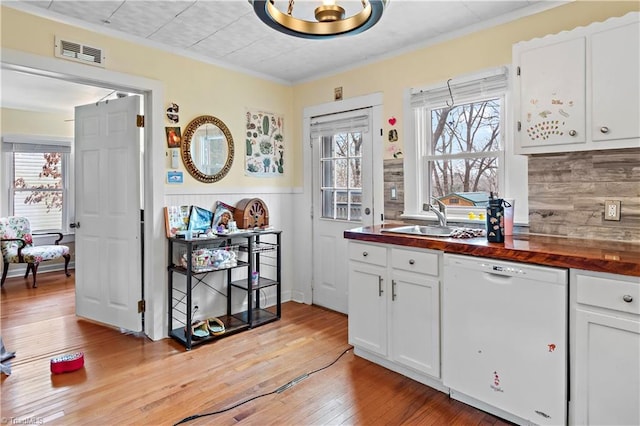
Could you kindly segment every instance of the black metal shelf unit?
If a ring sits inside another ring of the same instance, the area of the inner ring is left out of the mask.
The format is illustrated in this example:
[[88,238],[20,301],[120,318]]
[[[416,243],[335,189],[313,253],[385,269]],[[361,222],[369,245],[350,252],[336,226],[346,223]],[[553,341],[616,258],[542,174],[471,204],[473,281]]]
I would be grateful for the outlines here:
[[[231,234],[221,234],[214,238],[201,238],[189,239],[169,238],[168,258],[169,314],[169,335],[190,350],[193,346],[224,337],[249,328],[258,326],[281,318],[281,231],[272,230],[270,231],[256,231],[238,232]],[[192,289],[200,283],[209,286],[204,280],[208,274],[222,272],[227,272],[226,300],[227,308],[226,315],[216,316],[225,324],[225,334],[194,339],[190,325],[193,321]],[[237,259],[234,263],[217,267],[208,264],[194,263],[194,253],[201,249],[218,250],[231,250],[246,253],[246,260]],[[247,296],[247,309],[240,312],[232,312],[232,288],[244,290]],[[262,307],[258,290],[276,286],[276,305],[272,307]],[[274,261],[275,278],[264,277],[260,273],[264,258]],[[186,286],[184,291],[174,287],[174,273],[186,276]],[[232,281],[232,270],[238,268],[246,268],[246,278]],[[274,235],[275,242],[260,240],[265,235]],[[184,323],[176,318],[176,312],[186,317]],[[252,276],[254,272],[258,275],[257,283],[253,283]],[[176,257],[179,249],[183,255]],[[275,253],[275,256],[269,256],[268,252]]]

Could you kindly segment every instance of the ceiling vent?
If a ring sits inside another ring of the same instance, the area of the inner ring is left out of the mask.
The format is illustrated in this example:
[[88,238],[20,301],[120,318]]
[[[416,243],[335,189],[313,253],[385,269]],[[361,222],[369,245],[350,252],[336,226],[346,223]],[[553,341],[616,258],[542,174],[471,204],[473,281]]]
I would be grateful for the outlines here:
[[61,58],[96,66],[104,67],[105,58],[103,49],[89,46],[56,37],[55,40],[55,56]]

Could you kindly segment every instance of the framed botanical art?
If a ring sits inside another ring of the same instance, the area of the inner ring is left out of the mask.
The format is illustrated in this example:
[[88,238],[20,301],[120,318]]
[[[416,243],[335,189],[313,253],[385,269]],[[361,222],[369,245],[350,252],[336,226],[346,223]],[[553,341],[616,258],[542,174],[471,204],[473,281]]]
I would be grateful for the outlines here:
[[284,138],[284,120],[283,116],[271,113],[247,110],[246,115],[246,135],[245,174],[249,176],[260,177],[281,177],[284,173],[284,153],[285,149]]

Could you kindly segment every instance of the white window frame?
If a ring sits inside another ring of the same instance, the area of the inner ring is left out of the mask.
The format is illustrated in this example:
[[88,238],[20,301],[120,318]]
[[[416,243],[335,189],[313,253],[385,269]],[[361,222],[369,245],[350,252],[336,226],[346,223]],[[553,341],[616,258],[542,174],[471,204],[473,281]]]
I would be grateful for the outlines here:
[[[510,89],[512,79],[508,78],[510,70],[506,65],[461,76],[451,80],[452,85],[482,84],[482,79],[499,74],[506,74],[508,83],[501,89],[489,91],[473,97],[457,96],[453,90],[454,103],[459,105],[494,98],[501,98],[502,106],[500,141],[501,150],[498,154],[499,170],[498,184],[500,189],[500,198],[516,199],[515,224],[524,225],[528,223],[527,161],[525,156],[514,154],[513,137],[513,128],[511,124]],[[419,92],[440,91],[447,88],[447,80],[437,84],[421,88],[409,88],[405,90],[403,99],[405,123],[404,132],[407,136],[404,147],[404,189],[405,193],[403,218],[425,220],[437,220],[435,213],[423,210],[423,204],[431,201],[427,199],[430,190],[427,181],[427,159],[434,159],[427,154],[431,136],[430,120],[423,120],[428,123],[417,122],[412,105],[412,96]],[[468,212],[484,212],[484,208],[467,208],[461,209],[453,208],[447,210],[447,219],[458,222],[479,222],[475,220],[469,220]],[[425,103],[426,107],[436,109],[446,106],[442,100],[432,103]]]
[[13,188],[14,174],[13,153],[21,150],[12,148],[15,145],[31,145],[35,147],[42,147],[43,151],[56,152],[63,151],[62,183],[63,201],[61,220],[61,229],[39,229],[35,232],[61,232],[64,234],[69,234],[69,217],[72,217],[72,209],[73,209],[71,181],[72,171],[72,138],[67,138],[26,135],[2,135],[2,149],[4,164],[5,175],[3,177],[3,191],[6,196],[7,206],[5,210],[0,213],[4,215],[14,215],[14,192]]

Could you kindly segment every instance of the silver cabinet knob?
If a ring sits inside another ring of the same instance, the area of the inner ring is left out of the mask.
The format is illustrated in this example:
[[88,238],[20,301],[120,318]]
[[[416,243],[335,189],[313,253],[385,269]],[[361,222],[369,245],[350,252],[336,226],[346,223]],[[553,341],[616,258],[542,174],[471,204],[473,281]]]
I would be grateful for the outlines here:
[[414,259],[410,259],[409,262],[410,265],[414,265],[415,264],[415,260]]
[[569,133],[570,136],[575,136],[577,135],[577,131],[573,130],[570,130]]
[[362,253],[364,257],[367,257],[368,256],[368,252],[365,251]]
[[624,295],[623,297],[623,301],[629,303],[631,303],[633,301],[633,297],[630,295]]
[[609,132],[609,128],[605,126],[604,126],[600,128],[601,133],[606,134]]

